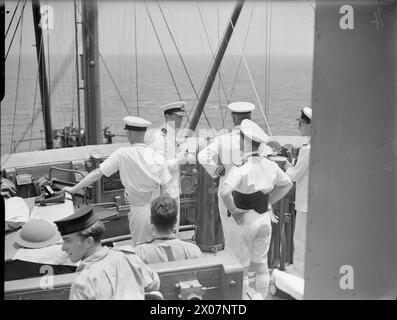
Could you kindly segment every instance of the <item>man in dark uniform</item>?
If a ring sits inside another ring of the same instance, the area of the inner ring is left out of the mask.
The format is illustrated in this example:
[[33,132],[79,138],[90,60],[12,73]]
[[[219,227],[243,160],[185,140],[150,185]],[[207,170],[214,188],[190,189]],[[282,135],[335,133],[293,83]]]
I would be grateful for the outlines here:
[[69,217],[55,222],[62,237],[63,241],[62,250],[68,254],[72,262],[76,262],[81,261],[77,269],[78,274],[75,279],[71,287],[70,296],[70,300],[143,300],[145,292],[155,291],[159,289],[159,279],[157,273],[148,268],[134,252],[132,248],[120,250],[102,247],[101,242],[101,238],[105,230],[103,223],[96,218],[92,206],[87,206],[77,211]]

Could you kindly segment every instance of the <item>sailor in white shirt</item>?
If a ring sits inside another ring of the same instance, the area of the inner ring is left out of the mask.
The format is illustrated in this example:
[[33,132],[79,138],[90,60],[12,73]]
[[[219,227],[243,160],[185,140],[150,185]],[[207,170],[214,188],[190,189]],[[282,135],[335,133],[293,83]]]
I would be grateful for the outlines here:
[[65,187],[64,190],[71,193],[87,186],[98,180],[104,175],[108,177],[119,170],[122,184],[125,188],[125,198],[131,209],[128,215],[132,242],[134,246],[139,242],[151,240],[152,228],[150,221],[150,204],[151,200],[160,194],[160,187],[162,188],[161,192],[168,195],[168,183],[171,177],[164,159],[164,157],[144,143],[145,134],[147,127],[152,123],[141,118],[131,116],[127,116],[123,120],[125,124],[125,129],[131,146],[119,148],[113,153],[100,165],[99,169],[94,170],[82,180],[74,187]]
[[150,146],[164,157],[169,171],[171,175],[171,179],[168,184],[169,188],[169,196],[176,200],[178,213],[177,217],[176,230],[179,230],[180,212],[180,165],[179,161],[182,156],[182,151],[180,145],[183,141],[182,137],[179,137],[180,130],[183,118],[186,114],[185,109],[185,101],[180,101],[160,106],[160,110],[164,113],[165,121],[161,128],[152,135]]
[[[260,127],[251,120],[245,119],[241,125],[241,138],[240,147],[244,154],[242,162],[232,168],[221,186],[221,196],[228,210],[233,218],[229,218],[231,236],[230,240],[233,253],[243,265],[246,278],[250,265],[254,269],[256,278],[255,282],[257,292],[261,294],[260,298],[266,298],[269,284],[269,277],[267,257],[271,236],[271,220],[277,221],[271,210],[271,205],[279,201],[289,190],[292,186],[292,182],[286,173],[282,171],[276,163],[259,155],[259,144],[267,142],[268,137]],[[243,287],[246,289],[248,284],[246,279]]]
[[[214,179],[220,176],[219,187],[223,184],[225,178],[234,164],[242,160],[242,155],[240,149],[240,125],[243,120],[251,118],[251,113],[255,108],[254,104],[247,102],[235,102],[229,104],[228,108],[231,112],[233,122],[235,126],[232,131],[223,135],[215,137],[213,141],[206,147],[199,152],[198,157],[199,162]],[[230,244],[230,233],[228,228],[227,209],[220,195],[220,187],[218,188],[218,207],[220,216],[222,223],[223,232],[225,240],[225,251],[231,251]]]
[[[294,167],[288,160],[285,165],[286,172],[290,177],[293,182],[296,182],[296,192],[295,203],[296,217],[294,235],[294,252],[293,263],[294,271],[299,277],[304,278],[305,249],[306,247],[306,230],[308,206],[308,192],[309,172],[310,150],[310,144],[302,146],[299,152],[298,158]],[[311,132],[312,108],[306,107],[301,110],[301,115],[298,119],[298,125],[301,135],[310,137]]]

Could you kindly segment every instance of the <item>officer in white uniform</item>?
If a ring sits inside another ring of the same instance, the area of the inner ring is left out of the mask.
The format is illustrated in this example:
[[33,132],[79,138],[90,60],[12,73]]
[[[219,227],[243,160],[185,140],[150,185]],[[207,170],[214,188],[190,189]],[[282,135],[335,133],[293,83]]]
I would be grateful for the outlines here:
[[[274,217],[270,206],[280,200],[289,190],[292,186],[292,182],[286,173],[282,171],[276,163],[259,155],[259,144],[268,142],[268,136],[257,124],[247,119],[242,121],[241,128],[241,139],[240,148],[244,153],[243,160],[232,168],[221,186],[221,196],[231,216],[230,221],[230,244],[233,253],[242,264],[246,275],[250,266],[254,269],[256,278],[255,282],[257,292],[261,294],[260,298],[266,298],[269,284],[269,278],[267,257],[271,236],[271,219]],[[244,288],[247,288],[247,278],[246,277]]]
[[168,197],[160,197],[153,200],[151,206],[151,220],[154,226],[153,239],[147,242],[139,244],[135,247],[136,254],[147,264],[159,263],[163,262],[174,261],[198,258],[202,256],[202,253],[199,247],[195,244],[190,242],[177,239],[173,231],[177,222],[177,205],[175,199]]
[[228,229],[227,209],[223,201],[220,196],[220,188],[233,165],[241,161],[242,157],[240,149],[240,125],[243,120],[251,118],[251,113],[255,108],[254,104],[247,102],[236,102],[228,104],[228,108],[231,112],[233,122],[235,126],[232,131],[223,135],[214,138],[214,140],[206,147],[199,152],[198,157],[199,162],[213,178],[220,177],[218,192],[218,207],[220,216],[222,223],[223,232],[225,240],[225,250],[230,252],[230,233]]
[[131,209],[128,215],[131,235],[133,245],[135,246],[137,242],[143,242],[151,239],[152,230],[152,226],[150,222],[150,204],[151,200],[160,194],[160,187],[162,188],[161,192],[168,195],[169,189],[167,185],[171,178],[164,157],[144,143],[145,133],[150,122],[141,118],[131,116],[127,116],[123,120],[125,124],[125,129],[131,146],[119,148],[106,159],[100,166],[100,168],[93,171],[83,179],[75,187],[65,187],[64,190],[71,193],[87,186],[98,180],[104,175],[108,177],[119,170],[122,184],[125,188],[125,195],[126,201],[130,204]]
[[178,213],[177,218],[176,230],[179,230],[180,212],[180,171],[179,162],[182,152],[180,146],[183,140],[178,136],[184,115],[186,115],[185,110],[185,101],[180,101],[160,106],[160,110],[164,113],[165,122],[160,129],[153,134],[150,146],[164,157],[169,171],[171,175],[171,179],[168,184],[169,188],[169,196],[176,200]]
[[71,286],[70,297],[71,300],[144,300],[144,292],[150,292],[159,290],[159,278],[157,273],[148,268],[138,256],[134,252],[133,248],[120,250],[101,246],[101,238],[105,230],[103,223],[96,218],[91,205],[78,210],[73,214],[61,220],[55,221],[63,240],[62,250],[69,256],[72,262],[76,262],[81,261],[77,268],[78,273]]
[[[304,279],[305,248],[306,248],[306,229],[308,206],[308,193],[309,171],[310,149],[310,143],[301,147],[296,164],[294,165],[287,161],[285,165],[286,172],[290,177],[292,181],[296,182],[296,192],[295,203],[296,217],[294,235],[294,254],[293,261],[294,273]],[[301,115],[298,119],[298,127],[301,135],[310,137],[311,132],[312,108],[306,107],[301,110]]]

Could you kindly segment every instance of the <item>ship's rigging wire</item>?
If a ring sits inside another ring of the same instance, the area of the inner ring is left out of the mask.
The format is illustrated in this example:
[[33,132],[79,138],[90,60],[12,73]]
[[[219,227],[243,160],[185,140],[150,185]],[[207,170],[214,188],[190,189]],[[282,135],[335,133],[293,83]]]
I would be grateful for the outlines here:
[[123,98],[117,85],[107,65],[98,48],[96,45],[96,42],[92,34],[89,30],[88,26],[79,8],[77,7],[78,10],[81,17],[82,24],[83,22],[86,27],[90,38],[93,42],[94,42],[96,50],[105,68],[105,69],[109,76],[126,110],[129,115],[131,115],[131,112],[129,111],[124,99]]
[[[158,1],[156,1],[160,10],[161,13],[164,21],[166,25],[171,38],[176,49],[179,57],[183,66],[187,76],[189,80],[189,82],[194,92],[197,99],[198,99],[198,94],[188,71],[185,63],[173,35],[163,11]],[[190,125],[190,118],[188,114],[186,112],[187,119]]]
[[[221,89],[221,83],[219,75],[218,76],[218,86],[217,90],[218,94],[218,99],[219,109],[222,121],[222,126],[224,129],[225,125],[225,118],[222,111]],[[220,18],[219,9],[219,1],[217,0],[217,26],[218,44],[220,41],[220,21],[219,16]]]
[[138,60],[137,41],[137,32],[136,13],[136,0],[134,0],[134,39],[135,59],[135,66],[136,70],[135,74],[136,88],[136,101],[137,115],[139,118],[139,91],[138,72]]
[[[51,73],[50,54],[50,39],[49,35],[50,33],[48,29],[47,32],[47,52],[48,76],[47,74],[48,82],[48,94],[49,104],[51,107],[51,98],[52,94],[51,89]],[[47,7],[48,5],[48,0],[46,3]]]
[[[232,99],[232,98],[237,81],[239,73],[241,67],[242,59],[242,55],[240,55],[239,61],[235,77],[233,83],[229,98],[227,101],[229,103]],[[251,25],[253,14],[255,6],[255,1],[254,3],[251,10],[248,24],[245,36],[243,47],[243,53],[245,53],[246,46],[249,33]],[[229,109],[225,108],[224,117],[226,117],[226,114],[228,110]]]
[[[236,42],[241,54],[245,66],[252,85],[253,87],[254,92],[264,118],[268,131],[269,135],[272,135],[270,127],[265,113],[257,91],[255,85],[250,71],[243,52],[239,41],[237,35],[236,36]],[[233,25],[232,21],[230,21],[231,24],[234,31],[235,26]]]
[[183,100],[180,93],[173,74],[170,67],[168,60],[166,56],[158,34],[147,5],[146,2],[144,2],[147,13],[149,18],[156,37],[163,56],[165,62],[170,75],[176,91],[178,96],[181,101]]
[[[176,90],[180,100],[183,101],[183,100],[180,94],[176,83],[170,67],[168,61],[168,60],[163,49],[161,42],[153,21],[147,5],[145,1],[145,7],[147,12],[152,26],[157,39],[165,61],[169,72],[170,74]],[[205,112],[203,111],[205,118],[209,127],[214,135],[216,135],[215,134],[207,116]],[[198,97],[197,92],[196,95]],[[188,114],[187,117],[189,118]]]
[[[213,62],[215,58],[215,54],[212,48],[210,40],[208,34],[203,17],[199,6],[196,1],[196,4],[200,17],[201,22],[203,26],[209,46],[212,56],[211,62],[207,70],[204,78],[201,84],[199,92],[202,88],[209,73],[211,69],[211,65]],[[223,84],[221,76],[220,69],[219,69],[217,73],[222,84]],[[227,94],[225,89],[222,85],[223,88],[226,100],[227,100]],[[193,104],[194,105],[195,105],[198,99],[197,96]],[[190,116],[194,109],[192,108],[190,111],[189,116]],[[203,110],[204,115],[206,116],[205,110]],[[187,123],[186,122],[184,126],[185,128]],[[220,44],[219,42],[218,46],[218,48]]]
[[[61,77],[65,72],[66,68],[67,68],[71,61],[71,59],[70,55],[67,55],[63,63],[59,69],[56,76],[55,76],[53,81],[52,92],[53,92],[57,89],[60,82]],[[32,130],[32,128],[37,120],[39,115],[40,115],[41,111],[39,108],[38,110],[37,110],[33,112],[31,124],[28,126],[22,134],[21,137],[15,147],[16,148],[18,147],[21,142],[22,142],[29,131],[30,130]],[[42,47],[40,47],[40,50],[42,50]],[[35,107],[33,107],[33,110],[35,110]],[[36,91],[35,94],[36,96]]]
[[12,128],[11,144],[10,149],[10,154],[13,153],[13,148],[14,142],[13,144],[14,138],[15,128],[16,112],[18,99],[19,83],[20,78],[21,60],[22,50],[23,26],[23,7],[22,10],[21,16],[22,18],[20,31],[19,52],[18,60],[17,79],[15,95],[15,99],[14,110]]
[[16,26],[12,37],[6,54],[4,62],[5,61],[6,61],[10,50],[12,46],[14,39],[15,36],[17,31],[22,18],[24,14],[24,9],[26,5],[27,1],[28,0],[25,0],[23,7],[22,7],[20,15]]
[[266,9],[266,35],[265,39],[266,39],[265,69],[265,113],[267,117],[269,117],[270,105],[270,71],[271,63],[270,65],[271,55],[271,36],[272,14],[272,5],[271,1],[269,7],[269,2],[267,2]]
[[11,18],[5,34],[4,37],[5,38],[6,38],[9,30],[11,26],[15,15],[19,5],[20,1],[21,0],[18,0],[17,4],[14,10],[13,14]]
[[[39,76],[39,68],[37,68],[36,78],[35,83],[35,91],[33,105],[32,116],[32,120],[30,126],[30,132],[29,147],[29,151],[31,151],[31,149],[33,130],[34,122],[36,118],[35,114],[35,110],[37,94],[37,88]],[[41,57],[38,58],[41,59]],[[39,114],[39,113],[40,112],[36,113]],[[19,146],[19,141],[18,144]],[[41,48],[40,49],[41,51]]]
[[[203,15],[202,14],[201,9],[197,1],[195,2],[198,10],[201,22],[203,26],[209,47],[212,55],[212,62],[215,58],[215,53],[212,47],[209,35],[206,26]],[[217,73],[223,89],[226,100],[228,97],[227,93],[221,74],[221,66],[220,66]],[[220,43],[219,41],[217,47],[219,47]]]

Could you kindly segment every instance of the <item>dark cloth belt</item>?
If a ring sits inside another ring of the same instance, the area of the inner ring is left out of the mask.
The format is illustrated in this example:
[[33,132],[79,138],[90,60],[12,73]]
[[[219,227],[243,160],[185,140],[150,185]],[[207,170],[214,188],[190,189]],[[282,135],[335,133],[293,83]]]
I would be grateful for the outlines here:
[[[260,191],[253,193],[249,194],[241,193],[237,191],[233,191],[232,194],[236,207],[243,210],[255,210],[257,213],[262,214],[268,211],[268,204],[269,194],[265,194]],[[228,210],[228,216],[232,215]]]

